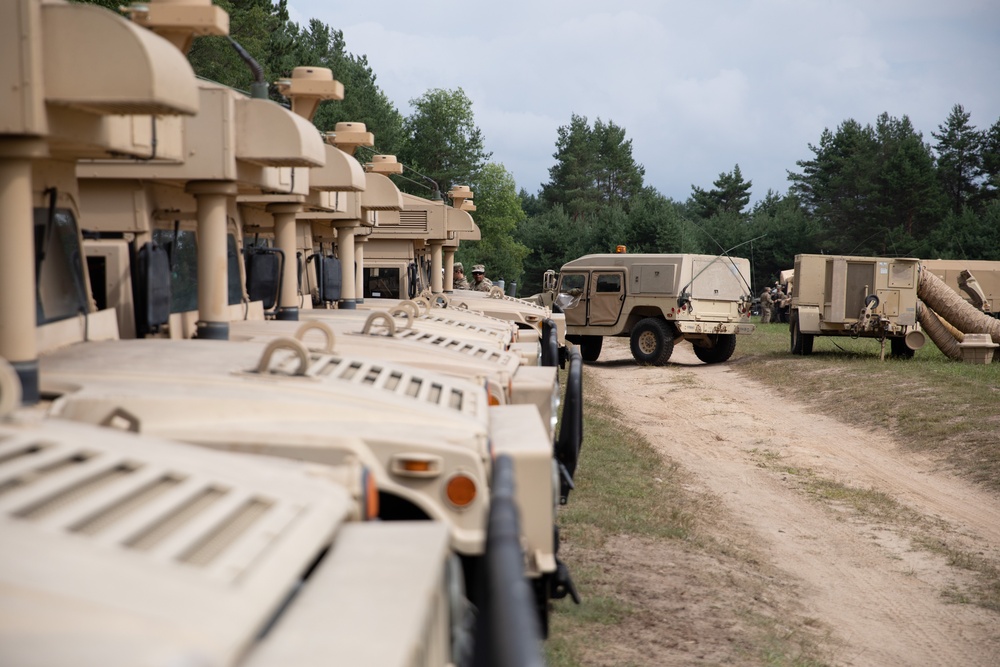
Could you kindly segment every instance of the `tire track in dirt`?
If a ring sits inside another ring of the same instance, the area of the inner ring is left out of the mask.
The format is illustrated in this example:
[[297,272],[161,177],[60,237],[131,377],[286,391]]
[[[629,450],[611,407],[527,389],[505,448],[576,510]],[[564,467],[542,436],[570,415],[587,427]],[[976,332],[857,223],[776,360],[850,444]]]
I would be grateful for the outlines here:
[[631,363],[626,339],[606,339],[601,361],[588,366],[588,377],[600,383],[607,396],[662,453],[691,471],[704,487],[720,499],[731,516],[750,531],[761,558],[787,575],[806,613],[832,630],[837,665],[1000,665],[1000,615],[971,605],[950,604],[941,597],[944,589],[968,579],[969,574],[947,566],[941,556],[913,549],[906,534],[811,499],[802,489],[798,479],[760,461],[764,454],[783,466],[807,468],[819,476],[854,487],[881,491],[922,515],[935,519],[956,543],[995,561],[1000,553],[1000,500],[938,470],[929,457],[902,451],[892,439],[814,413],[775,394],[766,387],[740,377],[731,366],[703,366],[685,345],[678,345],[670,367],[640,367]]

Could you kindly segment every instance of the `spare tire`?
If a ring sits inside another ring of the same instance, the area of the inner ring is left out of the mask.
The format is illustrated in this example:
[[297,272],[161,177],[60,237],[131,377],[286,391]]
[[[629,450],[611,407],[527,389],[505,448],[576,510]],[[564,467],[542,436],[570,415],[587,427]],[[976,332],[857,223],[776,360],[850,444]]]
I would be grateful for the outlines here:
[[710,346],[693,345],[694,354],[702,361],[707,364],[713,364],[727,361],[733,355],[736,345],[736,338],[735,334],[720,334],[708,336],[714,344]]

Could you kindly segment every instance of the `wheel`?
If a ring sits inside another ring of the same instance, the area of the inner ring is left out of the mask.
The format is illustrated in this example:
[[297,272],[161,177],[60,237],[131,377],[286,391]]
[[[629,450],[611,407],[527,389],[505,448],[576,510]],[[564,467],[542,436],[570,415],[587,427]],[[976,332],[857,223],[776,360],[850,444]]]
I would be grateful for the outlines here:
[[903,359],[912,359],[914,355],[915,351],[907,346],[905,342],[905,338],[900,337],[890,338],[891,350],[891,356]]
[[735,350],[736,346],[736,338],[735,334],[720,334],[709,336],[714,344],[710,346],[704,346],[694,345],[693,349],[697,357],[706,364],[711,364],[725,362],[731,357]]
[[601,352],[603,344],[603,336],[598,336],[589,335],[585,336],[581,336],[581,340],[580,344],[582,357],[583,361],[592,362],[597,361]]
[[633,356],[639,364],[660,366],[666,364],[672,354],[673,346],[673,332],[664,320],[653,318],[642,319],[631,331],[630,348]]
[[813,350],[814,334],[803,334],[800,330],[797,311],[790,314],[789,321],[789,326],[791,334],[791,353],[798,355],[811,355]]

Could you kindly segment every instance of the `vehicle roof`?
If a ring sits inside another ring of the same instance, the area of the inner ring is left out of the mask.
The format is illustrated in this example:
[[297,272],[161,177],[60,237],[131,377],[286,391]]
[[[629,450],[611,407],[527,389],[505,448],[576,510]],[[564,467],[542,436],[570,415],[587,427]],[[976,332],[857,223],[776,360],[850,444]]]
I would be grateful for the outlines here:
[[[563,265],[562,270],[578,268],[601,267],[612,267],[669,261],[700,260],[711,261],[725,256],[701,254],[671,254],[641,253],[633,254],[610,253],[606,254],[590,254],[571,261]],[[736,257],[729,257],[734,261],[741,263],[749,261],[744,258]]]
[[7,664],[234,664],[284,602],[303,572],[330,543],[348,513],[349,497],[345,489],[305,471],[317,468],[277,459],[226,453],[47,418],[36,424],[0,424],[0,454],[6,460],[0,481],[22,480],[8,487],[0,507],[0,534],[5,548],[0,552],[0,601],[5,621],[0,624],[0,662]]

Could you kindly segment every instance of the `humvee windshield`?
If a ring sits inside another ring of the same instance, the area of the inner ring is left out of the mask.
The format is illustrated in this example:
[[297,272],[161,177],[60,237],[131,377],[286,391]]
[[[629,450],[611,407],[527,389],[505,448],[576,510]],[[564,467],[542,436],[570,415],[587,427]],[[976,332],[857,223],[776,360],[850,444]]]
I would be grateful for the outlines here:
[[400,298],[400,270],[396,268],[366,268],[364,270],[364,296],[374,298]]
[[560,290],[561,292],[573,294],[572,290],[580,290],[581,292],[585,289],[586,283],[586,276],[582,274],[564,274],[561,279]]
[[[171,313],[179,313],[198,310],[197,251],[197,237],[194,231],[184,230],[153,229],[153,241],[167,250],[171,265]],[[227,242],[228,305],[241,304],[242,298],[241,274],[239,268],[239,255],[235,236],[229,233]]]
[[37,294],[37,324],[41,325],[69,318],[88,311],[82,259],[83,255],[80,245],[75,217],[70,209],[52,209],[34,208]]

